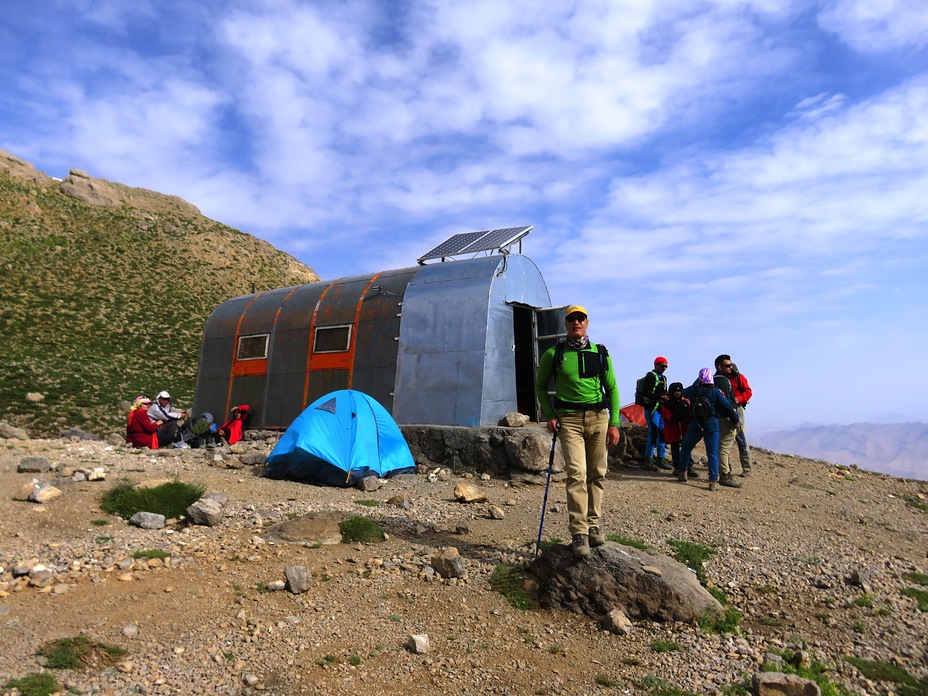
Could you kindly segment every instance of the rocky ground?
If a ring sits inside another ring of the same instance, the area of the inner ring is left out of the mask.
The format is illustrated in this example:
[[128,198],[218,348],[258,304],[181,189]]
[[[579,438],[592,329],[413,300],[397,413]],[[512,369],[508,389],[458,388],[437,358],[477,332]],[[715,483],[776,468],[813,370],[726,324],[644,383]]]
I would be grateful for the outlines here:
[[[666,473],[648,473],[629,465],[614,467],[606,488],[607,532],[643,541],[661,553],[672,553],[667,540],[693,541],[716,550],[704,567],[710,584],[722,590],[743,617],[738,634],[716,635],[689,624],[639,622],[624,637],[603,630],[587,617],[565,611],[516,609],[489,585],[496,564],[531,561],[545,487],[476,474],[469,480],[487,492],[487,502],[457,503],[452,491],[465,472],[400,477],[373,491],[325,488],[259,478],[241,459],[268,453],[272,443],[258,438],[235,452],[196,450],[131,451],[102,442],[74,440],[0,440],[0,684],[43,669],[36,651],[49,640],[80,635],[129,651],[114,667],[54,673],[75,694],[347,694],[366,693],[550,694],[659,693],[658,683],[699,694],[718,693],[744,682],[772,652],[799,649],[831,668],[830,680],[854,693],[892,693],[893,684],[872,681],[843,659],[845,655],[896,664],[918,679],[928,678],[928,617],[902,589],[917,586],[905,576],[928,571],[928,485],[757,450],[755,472],[740,490],[706,491],[705,478],[682,485]],[[208,527],[171,522],[163,529],[144,530],[99,511],[101,495],[120,478],[139,481],[174,477],[204,483],[210,492],[227,494],[222,523]],[[292,543],[267,534],[276,523],[320,513],[369,516],[389,533],[386,542],[371,545]],[[567,539],[564,483],[551,484],[544,537]],[[454,546],[464,559],[466,573],[447,580],[433,571],[432,556]],[[56,485],[63,495],[41,504],[13,499],[36,476]],[[304,566],[313,576],[306,593],[267,589],[284,584],[286,567]],[[45,457],[58,473],[19,473],[22,460],[31,456]],[[59,475],[103,467],[104,481],[76,481]],[[428,651],[419,655],[406,645],[411,634],[428,635]],[[165,561],[132,558],[137,551],[167,550]]]

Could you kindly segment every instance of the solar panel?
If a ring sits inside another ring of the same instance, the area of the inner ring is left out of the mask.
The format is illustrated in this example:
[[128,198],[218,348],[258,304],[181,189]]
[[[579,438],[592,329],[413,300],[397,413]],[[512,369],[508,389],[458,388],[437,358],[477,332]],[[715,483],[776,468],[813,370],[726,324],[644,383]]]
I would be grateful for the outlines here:
[[523,226],[456,234],[446,240],[417,259],[421,265],[425,260],[450,257],[463,254],[497,250],[502,251],[507,247],[524,237],[532,230],[532,226]]

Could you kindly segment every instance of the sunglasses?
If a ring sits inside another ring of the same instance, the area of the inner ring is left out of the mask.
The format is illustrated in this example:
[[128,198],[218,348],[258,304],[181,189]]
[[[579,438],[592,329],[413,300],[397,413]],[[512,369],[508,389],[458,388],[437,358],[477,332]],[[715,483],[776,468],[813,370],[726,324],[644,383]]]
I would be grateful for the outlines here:
[[577,314],[566,317],[566,321],[569,323],[582,322],[586,321],[587,317],[584,315],[578,315]]
[[725,368],[729,368],[733,367],[733,364],[731,363],[723,364],[725,363],[721,364],[721,367]]

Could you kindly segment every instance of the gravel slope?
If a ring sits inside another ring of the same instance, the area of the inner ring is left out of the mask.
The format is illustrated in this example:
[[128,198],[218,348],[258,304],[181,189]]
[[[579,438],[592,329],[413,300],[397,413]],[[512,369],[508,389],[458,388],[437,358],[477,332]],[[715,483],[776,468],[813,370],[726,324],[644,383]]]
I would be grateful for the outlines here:
[[[769,650],[801,647],[833,669],[832,681],[859,693],[886,693],[891,685],[872,683],[841,658],[842,654],[897,663],[917,678],[928,678],[928,617],[901,588],[916,587],[905,574],[927,571],[928,485],[757,450],[755,472],[742,489],[708,493],[703,479],[684,485],[667,476],[622,467],[610,473],[606,495],[607,531],[640,540],[668,554],[668,538],[698,542],[716,550],[705,566],[708,578],[744,616],[738,635],[713,636],[692,625],[639,623],[624,638],[601,630],[585,617],[565,612],[517,610],[488,586],[495,564],[530,560],[544,488],[496,479],[471,481],[487,490],[488,502],[463,505],[452,498],[456,476],[408,477],[368,493],[259,479],[229,451],[220,464],[206,451],[131,452],[99,442],[51,440],[8,441],[0,456],[0,621],[0,684],[41,669],[35,651],[48,640],[82,634],[129,650],[119,665],[105,669],[54,673],[73,693],[141,694],[354,694],[370,690],[391,694],[562,694],[649,693],[654,678],[696,693],[715,693],[757,671]],[[229,495],[223,522],[216,527],[171,525],[161,530],[142,530],[99,512],[100,495],[117,479],[145,480],[177,476]],[[266,527],[281,520],[325,511],[375,518],[390,535],[386,543],[313,546],[267,540]],[[105,467],[106,482],[56,483],[64,495],[43,505],[13,500],[11,495],[35,475],[16,472],[22,456],[45,455],[54,466]],[[553,483],[545,523],[545,537],[567,538],[564,484]],[[465,577],[446,581],[431,572],[431,555],[451,545],[467,560]],[[265,591],[290,566],[306,566],[314,584],[305,594]],[[13,578],[16,566],[43,564],[50,579],[29,585],[29,577]],[[131,556],[136,550],[163,548],[171,557],[153,567]],[[423,656],[404,647],[410,634],[429,634],[430,650]],[[386,501],[403,492],[412,504],[407,510]],[[270,444],[256,440],[247,448],[267,453]],[[503,520],[490,518],[491,504],[505,511]],[[680,649],[655,651],[658,638]]]

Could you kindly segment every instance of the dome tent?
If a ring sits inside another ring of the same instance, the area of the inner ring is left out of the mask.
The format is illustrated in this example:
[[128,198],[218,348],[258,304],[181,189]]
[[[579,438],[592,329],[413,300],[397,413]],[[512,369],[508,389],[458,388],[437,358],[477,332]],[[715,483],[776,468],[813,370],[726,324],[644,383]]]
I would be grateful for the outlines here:
[[364,393],[353,390],[338,390],[322,396],[306,408],[286,430],[268,457],[261,476],[276,479],[286,479],[315,484],[347,487],[368,476],[388,477],[400,473],[414,473],[415,465],[406,442],[392,417],[376,400]]

